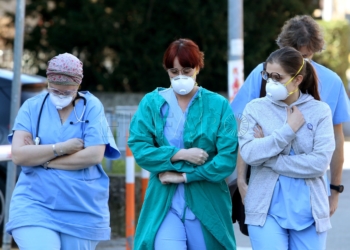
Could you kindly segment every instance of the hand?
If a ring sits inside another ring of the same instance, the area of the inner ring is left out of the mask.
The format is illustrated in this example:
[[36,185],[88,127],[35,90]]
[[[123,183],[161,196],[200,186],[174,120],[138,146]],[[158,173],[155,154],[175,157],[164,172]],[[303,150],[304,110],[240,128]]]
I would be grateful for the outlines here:
[[248,185],[247,185],[246,181],[238,179],[237,182],[238,188],[242,199],[242,203],[244,204],[244,200],[248,189]]
[[254,129],[254,137],[257,138],[264,138],[263,130],[262,130],[261,126],[257,124],[254,128],[253,131]]
[[184,160],[185,160],[196,165],[200,165],[204,164],[207,160],[208,156],[207,152],[202,149],[198,148],[191,148],[185,150]]
[[24,137],[24,144],[27,145],[35,145],[34,141],[33,141],[31,136],[28,136]]
[[331,196],[329,196],[330,213],[330,216],[332,216],[336,210],[338,206],[339,194],[340,193],[335,190],[331,190]]
[[173,172],[164,172],[159,174],[159,180],[160,180],[162,184],[177,183],[184,183],[185,181],[185,180],[181,173]]
[[73,154],[83,149],[84,147],[84,143],[82,139],[74,138],[72,139],[70,139],[64,142],[58,143],[56,145],[56,151],[57,151],[59,155],[69,154]]
[[305,120],[302,113],[300,111],[296,106],[290,107],[292,108],[287,107],[287,122],[295,133],[296,133],[305,122]]

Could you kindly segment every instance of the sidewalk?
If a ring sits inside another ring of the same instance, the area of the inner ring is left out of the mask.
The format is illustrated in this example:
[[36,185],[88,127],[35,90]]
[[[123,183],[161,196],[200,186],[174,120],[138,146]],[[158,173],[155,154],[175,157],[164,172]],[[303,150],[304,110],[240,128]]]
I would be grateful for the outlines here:
[[103,241],[99,243],[96,249],[97,250],[126,250],[126,242],[125,238],[116,238],[118,239],[113,239],[109,241]]

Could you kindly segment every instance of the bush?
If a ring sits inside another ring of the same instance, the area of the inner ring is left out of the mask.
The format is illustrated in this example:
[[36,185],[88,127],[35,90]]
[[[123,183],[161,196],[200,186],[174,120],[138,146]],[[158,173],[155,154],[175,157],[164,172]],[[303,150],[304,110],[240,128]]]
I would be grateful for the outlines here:
[[350,52],[350,38],[349,40],[350,32],[350,27],[349,23],[345,20],[338,20],[334,21],[318,21],[323,30],[326,43],[325,52],[315,54],[314,60],[323,65],[331,69],[337,73],[341,78],[346,89],[348,84],[346,76],[346,71],[349,66],[348,60],[348,56]]

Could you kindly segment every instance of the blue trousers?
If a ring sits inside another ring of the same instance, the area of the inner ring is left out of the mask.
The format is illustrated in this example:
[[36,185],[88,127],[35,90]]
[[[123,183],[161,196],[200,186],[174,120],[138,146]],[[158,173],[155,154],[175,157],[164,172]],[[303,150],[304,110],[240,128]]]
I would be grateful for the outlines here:
[[73,250],[94,250],[99,242],[100,241],[95,241],[74,237],[70,235],[64,234],[43,227],[27,226],[18,228],[12,231],[12,235],[20,250]]
[[289,229],[285,229],[280,226],[272,216],[268,215],[264,226],[260,226],[248,225],[249,236],[251,243],[253,249],[283,250],[297,250],[301,249],[306,250],[325,250],[326,244],[327,232],[317,233],[316,229],[314,224],[303,230],[298,231]]
[[200,221],[195,217],[186,218],[186,216],[180,217],[178,212],[173,208],[171,208],[162,223],[157,233],[155,240],[155,250],[161,250],[165,249],[170,250],[206,250],[206,247],[201,227]]

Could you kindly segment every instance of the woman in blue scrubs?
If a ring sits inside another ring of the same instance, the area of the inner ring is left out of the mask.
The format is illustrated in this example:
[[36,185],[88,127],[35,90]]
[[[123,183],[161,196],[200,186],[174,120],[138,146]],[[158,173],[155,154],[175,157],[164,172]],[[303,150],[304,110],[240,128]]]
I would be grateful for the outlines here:
[[9,221],[6,225],[6,231],[11,234],[21,250],[69,250],[74,249],[83,250],[90,250],[95,248],[99,241],[109,239],[110,235],[108,199],[109,195],[109,179],[100,164],[104,156],[115,159],[120,155],[105,118],[103,106],[99,100],[87,91],[78,91],[83,77],[82,62],[73,55],[67,53],[56,56],[49,61],[47,70],[48,86],[48,92],[29,99],[23,104],[19,111],[14,124],[13,133],[8,137],[12,145],[12,158],[14,163],[23,167],[17,183],[11,200]]

